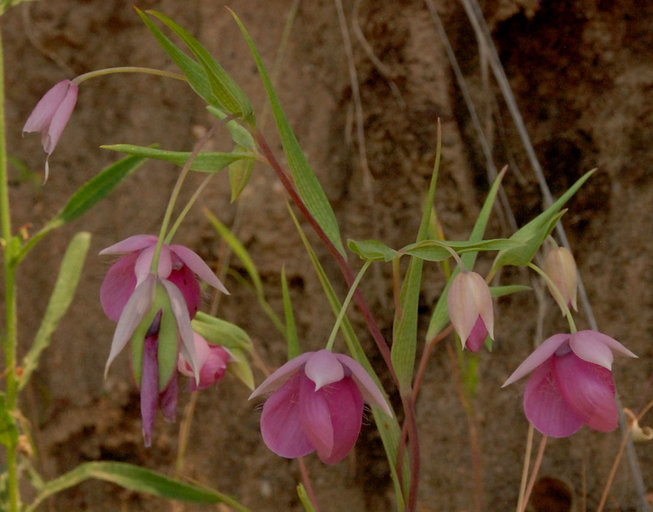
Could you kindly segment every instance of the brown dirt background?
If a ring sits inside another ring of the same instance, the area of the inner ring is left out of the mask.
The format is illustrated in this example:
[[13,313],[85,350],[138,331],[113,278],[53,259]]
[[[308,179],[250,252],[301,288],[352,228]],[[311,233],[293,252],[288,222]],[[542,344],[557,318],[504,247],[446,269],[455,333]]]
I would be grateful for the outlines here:
[[[634,0],[563,1],[492,0],[481,3],[553,194],[560,192],[590,167],[600,169],[572,202],[564,221],[601,330],[627,344],[641,359],[616,362],[614,375],[624,405],[636,410],[653,398],[652,243],[651,231],[653,195],[651,134],[653,71],[650,2]],[[435,209],[449,238],[466,239],[488,186],[484,160],[428,9],[421,0],[361,1],[356,14],[348,1],[344,9],[349,23],[355,18],[373,51],[391,73],[385,76],[353,37],[371,176],[371,190],[366,190],[356,143],[352,96],[341,34],[333,1],[302,1],[279,72],[278,91],[291,123],[333,205],[346,238],[378,238],[397,248],[412,241],[418,228],[421,201],[434,160],[436,116],[442,118],[444,155]],[[38,453],[36,464],[49,479],[84,461],[101,459],[133,462],[171,474],[175,465],[178,425],[157,421],[153,448],[142,447],[137,391],[131,383],[125,357],[119,358],[106,381],[101,377],[114,325],[103,316],[97,294],[110,260],[97,256],[99,249],[135,233],[156,232],[177,172],[167,164],[149,163],[92,212],[41,242],[22,267],[19,298],[21,351],[30,344],[45,307],[63,251],[73,233],[84,229],[93,233],[92,247],[75,300],[21,403],[33,426]],[[52,0],[21,5],[2,17],[6,57],[7,123],[11,154],[39,170],[44,160],[37,135],[20,139],[20,129],[36,100],[55,82],[97,68],[131,64],[175,69],[126,1]],[[211,121],[199,100],[182,84],[150,77],[121,75],[94,80],[82,86],[76,111],[51,160],[50,182],[12,179],[13,226],[30,223],[37,229],[58,210],[73,191],[117,156],[97,148],[104,143],[160,143],[163,148],[187,150]],[[221,246],[198,206],[206,206],[237,231],[259,267],[272,306],[281,312],[279,271],[284,264],[289,275],[303,349],[319,349],[331,329],[332,317],[285,208],[283,192],[270,169],[258,167],[238,206],[230,204],[226,175],[215,178],[176,238],[215,262]],[[296,463],[274,456],[259,439],[257,408],[242,385],[227,376],[218,387],[199,396],[184,473],[238,498],[255,511],[302,510],[294,490],[300,475]],[[521,408],[522,383],[501,391],[500,385],[538,340],[566,327],[550,299],[540,304],[532,293],[498,301],[496,350],[482,353],[477,410],[483,454],[484,510],[514,510],[527,427]],[[470,511],[473,485],[467,426],[444,345],[433,352],[418,407],[423,456],[419,500],[422,511]],[[537,185],[493,81],[486,82],[475,36],[459,3],[435,0],[494,146],[496,166],[511,165],[505,184],[519,224],[528,221],[542,205]],[[322,511],[393,510],[392,491],[384,455],[373,426],[367,423],[353,455],[334,467],[324,467],[314,455],[307,460]],[[249,94],[259,115],[265,103],[262,87],[244,41],[221,1],[142,0],[138,6],[164,11],[203,42]],[[588,511],[595,508],[621,436],[583,430],[572,438],[549,442],[541,472],[569,485],[579,511],[585,474]],[[88,482],[55,498],[42,510],[222,510],[218,507],[177,506],[98,482]],[[232,295],[221,302],[219,315],[246,328],[270,367],[283,363],[286,347],[247,289],[226,278]],[[269,68],[274,61],[291,1],[229,1],[249,29]],[[369,276],[363,287],[385,334],[391,334],[392,304],[389,267]],[[622,463],[607,508],[612,511],[637,510],[629,468]],[[428,264],[422,284],[420,341],[444,279]],[[648,492],[653,492],[653,444],[636,446]],[[346,290],[336,268],[320,246],[321,258],[343,297]],[[503,279],[529,283],[528,274],[514,270]],[[489,236],[507,234],[495,215]],[[180,416],[189,393],[180,391]],[[358,319],[359,335],[368,342]],[[265,131],[273,139],[271,121]],[[579,313],[580,328],[588,325]],[[242,271],[234,258],[232,269]]]

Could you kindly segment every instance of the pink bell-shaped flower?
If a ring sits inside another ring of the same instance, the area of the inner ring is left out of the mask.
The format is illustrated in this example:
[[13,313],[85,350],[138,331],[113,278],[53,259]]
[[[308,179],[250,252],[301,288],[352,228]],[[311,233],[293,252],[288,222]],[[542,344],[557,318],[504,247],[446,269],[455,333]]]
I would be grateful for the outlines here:
[[77,85],[69,80],[63,80],[51,88],[41,99],[37,104],[28,118],[23,128],[23,133],[36,132],[41,132],[43,150],[47,155],[45,165],[44,183],[47,180],[49,172],[48,159],[58,143],[59,139],[71,116],[77,101],[78,91]]
[[494,323],[492,299],[489,288],[482,276],[475,272],[461,272],[454,277],[448,292],[447,299],[448,313],[454,328],[462,343],[463,347],[467,347],[471,352],[478,352],[488,334],[494,339],[493,329]]
[[543,270],[551,280],[562,298],[563,304],[560,303],[560,298],[552,288],[551,283],[547,282],[547,286],[550,292],[558,304],[564,316],[565,313],[565,307],[577,310],[577,298],[578,278],[576,264],[572,253],[566,247],[557,247],[548,251],[545,257],[543,265]]
[[354,446],[361,428],[364,401],[378,407],[389,415],[393,415],[383,395],[367,372],[351,357],[323,349],[316,352],[307,352],[287,362],[267,378],[251,395],[250,399],[272,391],[264,405],[261,420],[262,439],[271,451],[285,458],[296,458],[316,451],[320,459],[327,464],[335,464],[344,458]]
[[190,386],[191,391],[202,390],[218,383],[224,375],[229,362],[235,360],[228,350],[221,346],[209,344],[203,337],[194,332],[195,351],[199,368],[199,383],[195,382],[193,370],[182,354],[179,354],[178,365],[178,371],[184,375],[191,377]]
[[638,357],[620,343],[607,335],[592,330],[584,330],[571,334],[557,334],[544,341],[515,371],[502,386],[505,387],[532,372],[526,386],[523,404],[526,417],[533,426],[544,435],[558,438],[572,435],[584,425],[594,430],[605,432],[612,431],[617,427],[618,415],[615,399],[615,392],[611,371],[614,351],[630,357]]

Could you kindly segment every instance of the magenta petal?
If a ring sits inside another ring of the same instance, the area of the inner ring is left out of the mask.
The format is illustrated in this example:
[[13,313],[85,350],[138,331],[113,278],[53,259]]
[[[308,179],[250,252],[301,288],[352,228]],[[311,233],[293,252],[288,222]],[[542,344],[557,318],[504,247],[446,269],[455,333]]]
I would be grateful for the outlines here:
[[122,257],[111,266],[102,283],[100,290],[100,297],[102,306],[105,313],[114,322],[118,321],[125,305],[136,287],[136,278],[134,272],[134,265],[137,257],[137,253],[132,253]]
[[166,290],[177,327],[178,336],[180,340],[180,351],[192,369],[195,377],[196,383],[199,382],[199,375],[200,365],[199,365],[195,348],[194,334],[192,330],[190,319],[183,295],[175,285],[164,279],[159,281]]
[[303,372],[299,372],[299,397],[300,421],[304,432],[322,460],[328,459],[331,455],[334,449],[335,434],[328,402],[327,403],[326,396],[334,393],[338,383],[331,384],[315,392],[315,384]]
[[540,432],[545,435],[558,438],[570,436],[577,431],[584,425],[584,421],[568,406],[556,384],[553,374],[553,366],[551,360],[547,360],[536,369],[529,378],[527,382],[523,401],[524,411],[529,422]]
[[188,267],[204,281],[208,284],[226,294],[230,294],[208,265],[193,251],[181,245],[171,245],[170,248],[181,260]]
[[471,352],[475,353],[479,351],[488,335],[488,331],[486,328],[482,318],[479,316],[476,322],[465,343],[466,348],[468,348]]
[[598,332],[585,330],[577,332],[571,335],[569,342],[571,348],[575,355],[579,358],[587,362],[599,365],[609,370],[611,370],[614,357],[612,352],[608,345],[604,344],[598,336]]
[[307,361],[304,370],[305,375],[314,383],[314,391],[318,390],[322,387],[341,380],[344,376],[344,368],[336,356],[329,350],[323,349],[314,353]]
[[78,87],[70,81],[63,99],[58,106],[49,124],[47,131],[44,135],[45,136],[42,140],[44,150],[48,155],[52,153],[58,142],[71,116],[77,101],[78,91]]
[[153,235],[134,235],[104,249],[99,253],[100,255],[125,253],[139,251],[149,246],[156,245],[158,238]]
[[202,366],[200,372],[200,383],[196,388],[194,380],[191,383],[191,390],[198,389],[205,389],[215,384],[224,376],[229,360],[229,354],[223,347],[217,346],[212,346],[210,349],[210,354]]
[[569,338],[570,334],[557,334],[549,338],[543,342],[530,354],[504,383],[502,388],[520,379],[532,371],[553,355]]
[[564,399],[579,417],[592,429],[605,432],[613,431],[617,426],[618,414],[615,398],[615,392],[611,372],[601,366],[584,361],[573,354],[570,353],[564,356],[555,358],[554,363],[556,382]]
[[66,96],[68,90],[71,83],[69,80],[63,80],[54,85],[39,101],[28,118],[22,130],[23,134],[25,133],[42,131],[47,129],[59,106]]
[[392,411],[385,398],[383,393],[379,388],[374,381],[363,367],[351,357],[344,354],[336,354],[336,356],[348,371],[346,375],[351,376],[358,387],[365,401],[369,404],[378,407],[389,416],[393,416]]
[[299,416],[299,374],[295,374],[292,378],[288,380],[274,393],[265,402],[261,418],[261,433],[266,446],[277,455],[288,458],[294,458],[306,455],[314,451],[314,448],[305,434],[302,428]]
[[157,338],[152,336],[145,338],[143,353],[142,373],[140,387],[140,401],[142,420],[142,431],[144,439],[144,443],[146,447],[151,446],[151,436],[155,420],[159,393],[158,386]]
[[287,362],[266,378],[252,393],[248,399],[251,399],[269,392],[274,391],[279,388],[295,373],[299,370],[314,353],[315,352],[306,352]]
[[201,300],[200,286],[193,272],[187,267],[184,265],[177,269],[173,269],[167,279],[179,289],[184,297],[190,318],[193,318],[198,311]]
[[161,408],[163,416],[166,421],[173,422],[176,420],[177,405],[178,397],[178,376],[177,372],[173,372],[173,374],[165,389],[159,395]]
[[363,398],[357,384],[350,378],[346,378],[323,389],[317,393],[323,393],[330,411],[334,435],[333,447],[329,455],[324,455],[318,450],[318,455],[325,464],[334,464],[340,461],[349,453],[356,443],[361,429],[363,409]]

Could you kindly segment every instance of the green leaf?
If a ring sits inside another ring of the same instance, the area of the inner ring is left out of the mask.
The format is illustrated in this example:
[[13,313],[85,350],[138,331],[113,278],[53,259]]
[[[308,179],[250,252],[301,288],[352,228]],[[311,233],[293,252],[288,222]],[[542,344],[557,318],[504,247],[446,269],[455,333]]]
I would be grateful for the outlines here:
[[241,117],[251,125],[255,124],[253,108],[245,93],[203,46],[193,36],[171,19],[160,13],[149,9],[147,13],[157,18],[182,39],[203,67],[212,91],[218,105],[230,113]]
[[[227,121],[227,127],[235,144],[251,151],[255,150],[256,146],[253,136],[249,131],[236,120]],[[225,119],[228,115],[221,109],[212,105],[208,105],[206,108],[212,115],[221,120]]]
[[140,17],[147,27],[152,33],[162,47],[170,57],[177,65],[186,77],[191,88],[208,103],[216,102],[208,78],[204,69],[199,63],[187,55],[171,42],[149,18],[145,13],[136,7],[134,7]]
[[80,465],[71,471],[46,483],[38,494],[34,501],[26,508],[26,512],[34,512],[37,508],[47,497],[77,485],[89,479],[96,479],[113,483],[127,489],[168,499],[194,503],[224,503],[240,512],[250,512],[247,508],[228,496],[217,491],[182,482],[171,478],[146,468],[120,462],[88,462]]
[[61,319],[69,308],[76,290],[90,244],[90,233],[80,232],[73,237],[64,255],[56,282],[42,321],[29,351],[23,359],[23,372],[18,385],[20,390],[27,384],[33,371],[37,368],[41,353],[49,346],[51,338]]
[[81,216],[103,199],[120,183],[142,165],[145,159],[132,156],[123,159],[109,166],[92,178],[74,193],[62,210],[25,244],[17,255],[12,264],[17,266],[39,240],[52,230]]
[[[181,152],[177,151],[163,150],[148,146],[142,146],[127,144],[116,144],[114,145],[103,145],[102,148],[131,155],[170,162],[182,167],[186,164],[191,155],[191,152]],[[190,168],[191,170],[201,172],[217,172],[223,169],[229,165],[240,160],[253,160],[254,156],[250,153],[199,152],[192,162]]]
[[[247,160],[241,159],[229,165],[229,177],[231,192],[231,202],[234,202],[240,195],[249,181],[253,168],[255,162],[251,159]],[[242,151],[243,147],[238,147],[236,151]]]
[[14,421],[9,414],[6,405],[5,393],[0,393],[0,443],[6,447],[15,446],[18,440],[18,430]]
[[562,215],[561,208],[577,191],[582,185],[596,170],[591,170],[584,175],[578,180],[556,201],[551,206],[513,234],[510,238],[523,243],[522,247],[508,249],[501,251],[497,256],[493,266],[494,270],[507,265],[524,266],[530,262],[541,245],[554,228],[556,223]]
[[348,246],[350,250],[360,256],[362,259],[370,261],[383,261],[388,262],[399,256],[398,252],[377,240],[364,240],[362,241],[348,240]]
[[427,240],[411,244],[399,250],[399,253],[412,255],[423,260],[438,262],[445,260],[452,256],[447,247],[459,254],[471,252],[488,251],[494,251],[523,246],[521,242],[509,239],[489,239],[491,240],[471,241],[451,241]]
[[191,322],[193,330],[204,338],[211,344],[216,345],[220,345],[230,350],[242,350],[251,352],[252,348],[252,344],[250,338],[244,330],[238,326],[223,319],[217,318],[202,312],[198,311],[196,315]]
[[492,297],[496,298],[509,295],[515,293],[523,291],[529,291],[533,289],[529,286],[523,285],[505,285],[503,286],[490,286],[490,291]]
[[282,267],[281,277],[282,291],[282,295],[284,307],[284,311],[286,330],[286,337],[288,349],[288,361],[301,353],[301,349],[299,343],[291,300],[285,272],[285,267]]
[[342,242],[337,220],[325,193],[316,177],[298,143],[281,105],[278,97],[255,45],[245,27],[235,13],[231,13],[246,39],[257,66],[267,93],[290,171],[299,195],[312,216],[338,251],[345,257],[346,253]]

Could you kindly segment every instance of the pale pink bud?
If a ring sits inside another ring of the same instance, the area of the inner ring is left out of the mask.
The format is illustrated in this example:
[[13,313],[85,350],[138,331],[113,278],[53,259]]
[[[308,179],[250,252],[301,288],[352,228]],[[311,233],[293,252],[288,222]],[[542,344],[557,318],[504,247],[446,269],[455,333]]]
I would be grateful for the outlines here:
[[552,288],[551,284],[547,281],[547,287],[565,315],[565,307],[577,310],[577,298],[578,278],[576,265],[571,251],[564,247],[558,247],[550,250],[546,255],[543,266],[544,271],[556,287],[562,297],[564,304],[560,304],[560,299]]
[[460,338],[462,344],[473,352],[477,352],[488,334],[494,340],[493,328],[494,324],[492,299],[489,288],[482,276],[475,272],[460,272],[453,280],[448,292],[447,305],[450,319],[456,332]]

